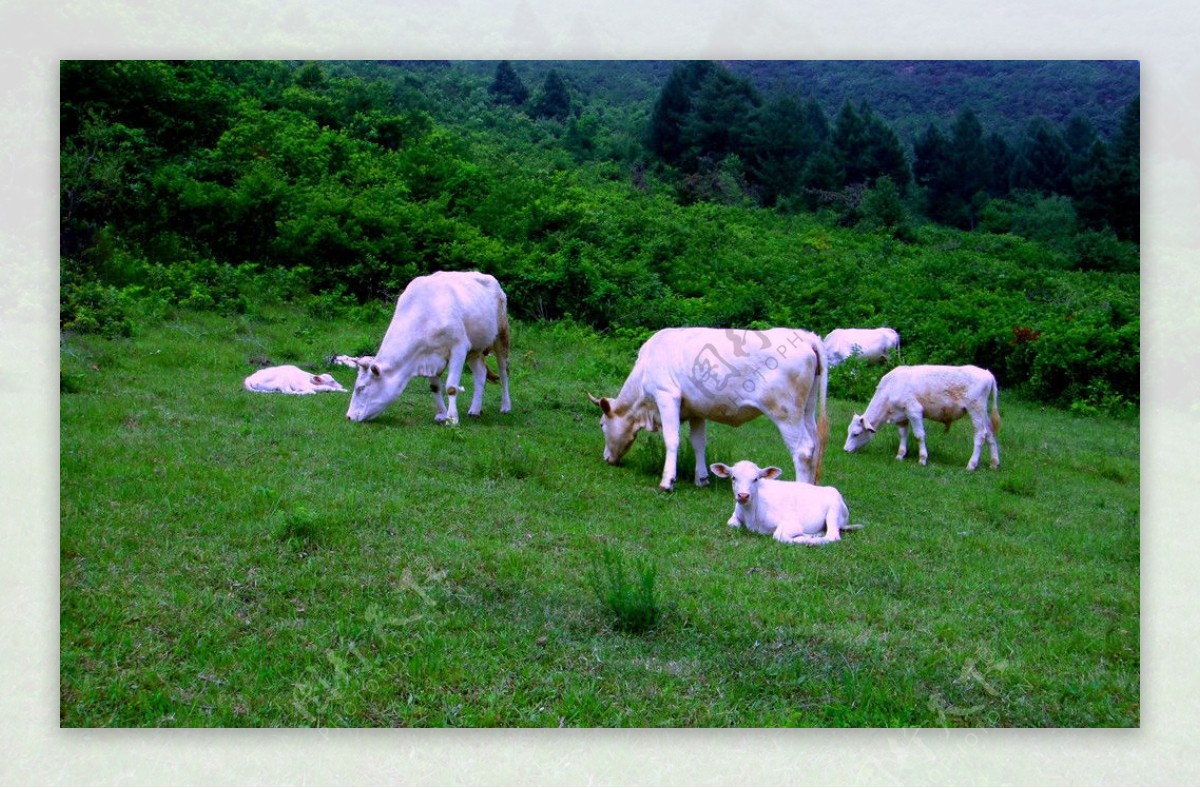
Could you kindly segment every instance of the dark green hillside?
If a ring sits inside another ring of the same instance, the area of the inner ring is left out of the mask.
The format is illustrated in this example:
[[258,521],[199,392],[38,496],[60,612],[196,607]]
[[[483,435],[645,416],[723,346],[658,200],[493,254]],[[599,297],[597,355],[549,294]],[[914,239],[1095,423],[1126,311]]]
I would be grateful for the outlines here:
[[971,107],[988,127],[1010,139],[1020,135],[1031,118],[1044,117],[1057,124],[1066,123],[1074,114],[1086,117],[1108,141],[1116,137],[1124,105],[1140,93],[1140,64],[1136,61],[730,61],[725,64],[736,74],[747,76],[765,92],[793,92],[799,85],[806,94],[813,95],[832,114],[844,101],[867,102],[889,122],[904,141],[911,144],[928,124],[948,125],[962,107]]

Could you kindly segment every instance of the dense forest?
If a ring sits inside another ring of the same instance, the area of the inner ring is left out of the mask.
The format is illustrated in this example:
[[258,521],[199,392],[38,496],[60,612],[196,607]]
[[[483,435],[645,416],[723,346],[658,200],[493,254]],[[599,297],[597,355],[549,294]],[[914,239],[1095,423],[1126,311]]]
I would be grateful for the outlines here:
[[823,333],[840,325],[890,324],[901,330],[909,360],[982,364],[1031,398],[1084,410],[1124,410],[1138,403],[1139,137],[1138,65],[1130,62],[838,63],[669,62],[464,62],[64,61],[61,67],[61,323],[64,331],[126,334],[181,307],[253,314],[275,299],[303,303],[314,317],[356,308],[376,322],[411,277],[437,269],[476,268],[500,277],[518,319],[569,319],[634,339],[666,325],[797,325]]

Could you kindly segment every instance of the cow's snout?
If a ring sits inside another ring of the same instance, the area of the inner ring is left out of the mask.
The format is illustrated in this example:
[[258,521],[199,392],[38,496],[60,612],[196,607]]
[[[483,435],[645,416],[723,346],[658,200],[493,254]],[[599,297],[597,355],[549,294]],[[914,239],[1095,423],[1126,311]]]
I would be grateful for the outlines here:
[[749,502],[750,497],[748,493],[737,493],[735,496],[737,502],[741,504],[745,504]]

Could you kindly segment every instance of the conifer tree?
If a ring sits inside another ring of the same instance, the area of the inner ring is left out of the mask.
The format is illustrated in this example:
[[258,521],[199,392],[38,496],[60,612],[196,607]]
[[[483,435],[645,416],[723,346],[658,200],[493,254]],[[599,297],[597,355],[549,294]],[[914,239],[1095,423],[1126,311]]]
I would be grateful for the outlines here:
[[528,98],[529,94],[528,90],[519,77],[509,61],[503,59],[497,66],[493,81],[489,87],[488,92],[496,103],[520,106],[524,104]]
[[551,69],[547,75],[541,91],[532,110],[535,117],[548,118],[564,122],[569,116],[571,111],[570,96],[565,82],[556,70]]

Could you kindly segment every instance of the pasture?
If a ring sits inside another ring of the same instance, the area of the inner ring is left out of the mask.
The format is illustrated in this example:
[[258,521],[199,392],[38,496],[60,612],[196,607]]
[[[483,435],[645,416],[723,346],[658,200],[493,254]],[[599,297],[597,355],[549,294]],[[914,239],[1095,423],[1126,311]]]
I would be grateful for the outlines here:
[[[597,411],[584,392],[615,396],[636,355],[637,341],[600,335],[567,322],[513,325],[512,414],[500,415],[498,387],[489,385],[482,416],[452,428],[435,425],[428,386],[417,380],[380,418],[360,425],[346,421],[347,394],[294,397],[243,391],[252,356],[332,374],[350,388],[354,372],[324,364],[327,355],[373,351],[387,325],[311,319],[299,310],[282,308],[249,317],[186,312],[129,340],[67,335],[61,348],[60,719],[62,726],[1137,726],[1139,722],[1139,447],[1137,422],[1084,417],[1018,400],[1000,383],[1002,469],[966,472],[970,425],[961,421],[948,433],[929,425],[930,465],[894,461],[896,430],[889,426],[855,456],[841,450],[849,417],[867,404],[830,382],[830,438],[822,480],[839,488],[862,529],[825,548],[790,547],[725,525],[733,505],[729,481],[695,489],[685,440],[675,492],[658,492],[662,442],[643,433],[620,468],[604,464]],[[663,615],[649,633],[621,632],[588,583],[606,553],[651,567]],[[708,460],[792,466],[774,425],[761,418],[739,430],[710,425]]]

